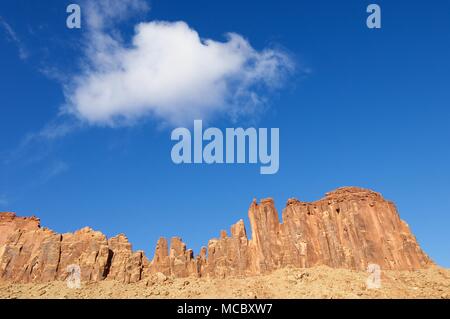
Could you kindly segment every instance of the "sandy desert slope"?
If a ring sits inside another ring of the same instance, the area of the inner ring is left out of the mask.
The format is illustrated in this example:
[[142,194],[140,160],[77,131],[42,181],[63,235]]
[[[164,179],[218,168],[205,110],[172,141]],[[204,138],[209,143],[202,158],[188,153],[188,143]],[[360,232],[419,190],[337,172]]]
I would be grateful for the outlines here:
[[437,267],[414,271],[383,271],[381,278],[381,289],[368,289],[366,284],[367,272],[331,268],[323,266],[308,269],[300,269],[288,268],[278,270],[269,275],[262,275],[243,278],[212,279],[204,278],[173,278],[158,274],[144,282],[133,284],[124,284],[110,280],[94,283],[82,284],[81,289],[69,289],[64,281],[60,281],[43,284],[0,284],[0,298],[124,298],[296,298],[438,298],[450,299],[450,270]]

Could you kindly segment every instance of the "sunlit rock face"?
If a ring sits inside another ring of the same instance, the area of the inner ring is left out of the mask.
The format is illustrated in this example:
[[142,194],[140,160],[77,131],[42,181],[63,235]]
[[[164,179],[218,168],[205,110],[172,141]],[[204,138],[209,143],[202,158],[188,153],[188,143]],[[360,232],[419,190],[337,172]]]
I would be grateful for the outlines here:
[[251,228],[249,238],[243,219],[232,226],[229,234],[222,230],[218,239],[211,239],[196,257],[179,237],[172,238],[169,243],[164,237],[158,241],[153,258],[150,262],[142,251],[134,251],[126,236],[122,234],[109,239],[104,235],[87,227],[73,233],[59,234],[41,227],[39,219],[18,217],[13,213],[0,213],[0,280],[10,282],[46,282],[66,279],[68,266],[79,265],[81,272],[81,281],[94,282],[104,280],[115,280],[125,283],[137,282],[161,273],[166,276],[183,277],[193,276],[206,277],[248,276],[267,273],[287,266],[303,268],[324,265],[336,268],[365,270],[369,264],[378,264],[382,269],[399,270],[411,270],[425,268],[433,264],[429,258],[421,249],[406,223],[401,220],[394,204],[384,199],[379,193],[355,187],[345,187],[326,194],[324,198],[315,202],[303,202],[296,199],[289,199],[283,211],[281,221],[272,199],[254,200],[251,204],[248,213]]

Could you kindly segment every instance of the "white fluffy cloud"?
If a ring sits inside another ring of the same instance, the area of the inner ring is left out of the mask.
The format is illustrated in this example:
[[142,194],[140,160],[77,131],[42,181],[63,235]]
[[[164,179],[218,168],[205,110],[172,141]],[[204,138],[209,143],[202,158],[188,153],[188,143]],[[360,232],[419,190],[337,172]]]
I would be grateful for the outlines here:
[[103,29],[106,27],[110,27],[119,22],[126,19],[135,14],[140,12],[145,14],[150,8],[146,1],[142,0],[94,0],[96,1],[88,0],[83,1],[83,7],[86,11],[87,22],[89,27],[95,29]]
[[[278,87],[285,73],[293,67],[289,57],[280,51],[269,49],[258,51],[253,48],[246,39],[236,33],[229,33],[225,42],[201,38],[198,33],[183,22],[155,22],[141,23],[137,25],[131,43],[127,44],[105,32],[102,27],[106,18],[101,12],[91,7],[89,17],[91,29],[86,52],[86,68],[66,90],[67,111],[92,124],[113,125],[132,122],[146,116],[152,116],[173,124],[180,124],[196,118],[203,119],[221,112],[236,114],[254,111],[265,99],[265,92],[269,89]],[[138,8],[141,0],[132,0],[133,7]]]

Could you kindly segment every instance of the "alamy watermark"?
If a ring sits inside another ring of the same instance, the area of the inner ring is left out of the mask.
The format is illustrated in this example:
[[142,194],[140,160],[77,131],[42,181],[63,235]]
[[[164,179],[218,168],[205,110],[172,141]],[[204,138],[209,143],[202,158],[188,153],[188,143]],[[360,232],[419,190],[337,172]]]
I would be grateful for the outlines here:
[[[177,128],[172,131],[171,140],[177,142],[173,147],[171,153],[172,161],[176,164],[233,164],[235,163],[242,164],[246,163],[253,164],[261,163],[260,174],[276,174],[279,169],[279,128],[270,128],[270,138],[268,128],[249,128],[245,129],[241,128],[226,128],[225,132],[217,128],[211,127],[203,131],[203,123],[200,119],[194,122],[193,135],[188,128]],[[269,148],[269,137],[270,139],[270,151]]]
[[81,287],[81,270],[79,265],[74,264],[70,265],[65,269],[68,274],[68,276],[66,280],[67,287],[70,289],[80,289]]
[[367,13],[370,13],[366,21],[367,27],[370,29],[380,29],[381,27],[381,7],[377,4],[370,4],[367,8]]
[[[81,8],[79,4],[69,4],[66,9],[66,13],[69,14],[66,21],[67,28],[72,29],[81,29]],[[366,24],[369,29],[381,29],[381,9],[380,5],[376,4],[369,4],[367,7],[366,12],[370,14],[367,18]]]
[[80,29],[81,27],[81,9],[80,5],[76,4],[71,4],[67,6],[66,11],[69,14],[66,20],[66,24],[67,28],[72,29]]
[[366,281],[366,285],[368,289],[380,289],[381,287],[381,267],[377,264],[369,264],[367,268],[367,273],[368,271],[369,275]]

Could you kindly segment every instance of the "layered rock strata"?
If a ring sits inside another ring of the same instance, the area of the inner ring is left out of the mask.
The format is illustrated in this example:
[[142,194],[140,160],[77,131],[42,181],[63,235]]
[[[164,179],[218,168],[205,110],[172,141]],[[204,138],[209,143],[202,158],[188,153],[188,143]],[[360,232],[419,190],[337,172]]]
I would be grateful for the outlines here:
[[128,239],[122,234],[109,239],[101,233],[87,227],[74,233],[59,234],[41,226],[37,217],[22,218],[12,213],[0,213],[0,281],[17,282],[46,282],[65,279],[71,266],[76,265],[80,269],[82,281],[91,282],[109,279],[127,283],[137,282],[161,273],[166,276],[183,277],[191,276],[206,277],[248,276],[268,273],[276,269],[289,266],[302,268],[325,265],[335,268],[363,270],[371,263],[379,264],[382,269],[399,270],[412,270],[424,268],[434,264],[421,249],[406,223],[401,220],[394,204],[384,199],[379,193],[355,187],[345,187],[326,194],[322,200],[309,203],[290,198],[283,211],[281,223],[273,199],[264,199],[259,202],[253,201],[248,212],[251,230],[249,238],[243,220],[232,226],[230,234],[222,230],[219,238],[211,239],[197,256],[177,237],[171,238],[170,243],[164,238],[159,239],[152,261],[148,260],[142,251],[133,251]]

